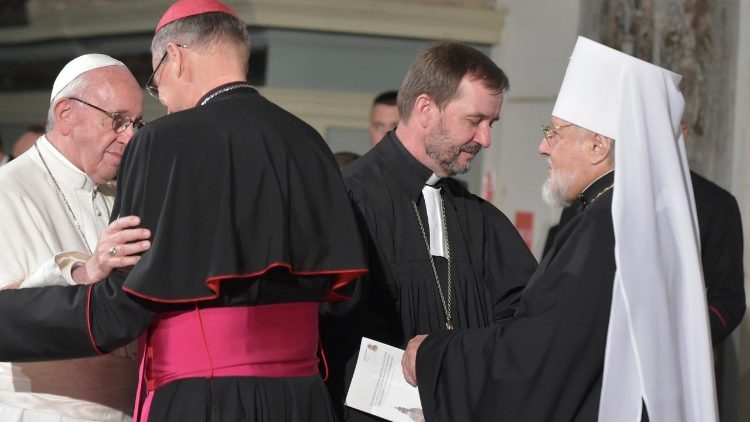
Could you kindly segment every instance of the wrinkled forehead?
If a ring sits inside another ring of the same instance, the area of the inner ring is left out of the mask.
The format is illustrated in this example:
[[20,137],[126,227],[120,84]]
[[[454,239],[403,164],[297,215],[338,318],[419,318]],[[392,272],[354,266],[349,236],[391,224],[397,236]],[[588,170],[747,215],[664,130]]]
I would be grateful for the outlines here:
[[139,116],[142,111],[142,89],[128,69],[124,68],[112,67],[101,69],[101,72],[95,75],[87,91],[87,98],[100,101],[110,112],[124,113],[134,116]]

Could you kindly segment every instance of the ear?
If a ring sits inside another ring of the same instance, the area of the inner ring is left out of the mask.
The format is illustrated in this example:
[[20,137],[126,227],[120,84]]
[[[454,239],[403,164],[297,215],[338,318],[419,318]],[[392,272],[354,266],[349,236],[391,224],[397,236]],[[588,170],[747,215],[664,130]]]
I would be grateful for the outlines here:
[[66,98],[63,98],[56,103],[53,108],[54,124],[56,131],[66,136],[69,134],[74,125],[73,118],[72,101]]
[[594,134],[592,141],[590,152],[590,163],[595,165],[606,161],[609,155],[612,148],[614,148],[614,143],[612,139],[602,135],[598,134]]
[[167,66],[171,66],[175,69],[177,73],[177,77],[180,77],[185,70],[185,49],[178,47],[175,43],[169,42],[166,48],[169,58],[170,63],[167,63]]
[[412,111],[412,115],[416,120],[420,127],[425,128],[429,126],[435,114],[439,111],[437,106],[429,95],[425,94],[421,94],[416,98],[414,107]]

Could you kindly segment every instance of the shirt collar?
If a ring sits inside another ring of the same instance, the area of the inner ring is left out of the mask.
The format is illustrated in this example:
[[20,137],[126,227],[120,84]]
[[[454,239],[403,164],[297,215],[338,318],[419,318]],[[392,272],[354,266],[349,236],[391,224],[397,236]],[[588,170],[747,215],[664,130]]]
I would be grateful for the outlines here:
[[81,189],[89,191],[96,188],[96,184],[83,172],[72,163],[49,142],[45,135],[42,135],[36,143],[42,156],[50,171],[59,184],[66,185],[75,189]]
[[435,186],[441,179],[440,177],[433,173],[424,184],[428,185],[432,187],[436,187]]
[[381,142],[374,147],[382,157],[385,165],[394,176],[397,182],[415,202],[419,200],[424,185],[430,181],[436,182],[438,180],[433,180],[433,176],[437,177],[432,171],[417,160],[403,145],[396,135],[394,131],[390,131]]

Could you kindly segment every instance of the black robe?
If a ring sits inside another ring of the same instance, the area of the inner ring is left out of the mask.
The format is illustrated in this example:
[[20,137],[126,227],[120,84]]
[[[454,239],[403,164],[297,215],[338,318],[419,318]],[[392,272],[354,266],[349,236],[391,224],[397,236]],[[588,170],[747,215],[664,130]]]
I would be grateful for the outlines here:
[[[340,406],[344,400],[354,366],[361,337],[366,336],[401,348],[415,335],[445,330],[445,313],[425,244],[412,203],[419,207],[427,238],[429,233],[422,189],[432,172],[413,157],[391,131],[367,154],[348,166],[344,172],[345,182],[367,241],[370,273],[357,281],[351,301],[334,304],[324,311],[323,343],[331,364],[331,378],[328,383],[335,403]],[[452,269],[452,315],[455,328],[486,327],[512,316],[518,295],[538,264],[507,217],[493,205],[471,194],[456,180],[444,179],[440,182],[445,210]],[[447,261],[441,257],[434,257],[444,293],[447,288]],[[374,420],[360,411],[340,408],[345,419]]]
[[701,245],[701,259],[705,281],[712,342],[714,346],[719,345],[739,325],[745,312],[744,270],[743,257],[743,237],[741,217],[737,202],[732,194],[694,172],[690,171],[698,219]]
[[432,333],[418,348],[416,364],[417,381],[426,421],[433,422],[468,421],[510,421],[514,422],[597,421],[613,283],[616,269],[614,255],[614,233],[611,212],[612,191],[604,190],[613,183],[614,173],[609,173],[596,181],[583,193],[581,201],[585,208],[561,229],[548,253],[522,293],[516,315],[509,321],[499,326],[480,329]]
[[[0,292],[0,361],[32,361],[91,356],[128,343],[145,331],[157,313],[201,307],[247,306],[263,304],[321,301],[333,298],[341,287],[366,271],[364,249],[339,172],[331,152],[317,133],[308,125],[260,96],[253,88],[245,87],[220,93],[204,105],[165,116],[142,129],[126,148],[118,177],[118,196],[112,216],[136,214],[152,234],[152,246],[130,271],[115,271],[107,279],[90,286],[51,287]],[[333,409],[321,378],[317,375],[292,378],[229,377],[181,379],[156,390],[149,419],[160,421],[334,421]]]
[[[738,204],[732,194],[710,181],[692,171],[690,171],[697,213],[701,246],[701,260],[705,282],[712,342],[715,347],[721,344],[732,331],[739,325],[745,312],[745,303],[742,224]],[[575,204],[563,209],[559,224],[551,228],[545,246],[545,256],[554,239],[557,231],[573,218],[579,210],[579,205]]]

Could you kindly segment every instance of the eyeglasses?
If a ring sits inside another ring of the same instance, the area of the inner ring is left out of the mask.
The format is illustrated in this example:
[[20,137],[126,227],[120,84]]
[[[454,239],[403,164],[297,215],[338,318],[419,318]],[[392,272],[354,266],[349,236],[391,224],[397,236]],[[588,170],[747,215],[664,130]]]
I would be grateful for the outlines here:
[[69,99],[74,100],[100,111],[112,119],[112,128],[115,133],[119,134],[123,133],[132,124],[135,129],[141,129],[145,124],[141,118],[134,120],[126,113],[109,112],[97,106],[75,97],[69,97]]
[[[158,91],[158,87],[154,80],[156,74],[159,69],[167,56],[168,52],[165,48],[165,51],[157,65],[147,81],[145,85],[146,92],[153,97],[158,99],[159,92]],[[178,47],[183,48],[187,48],[187,45],[181,44],[174,44]]]
[[542,124],[541,126],[544,137],[550,147],[554,146],[553,141],[556,135],[558,134],[557,131],[561,129],[569,126],[573,126],[573,124],[567,124],[556,126],[551,126]]

